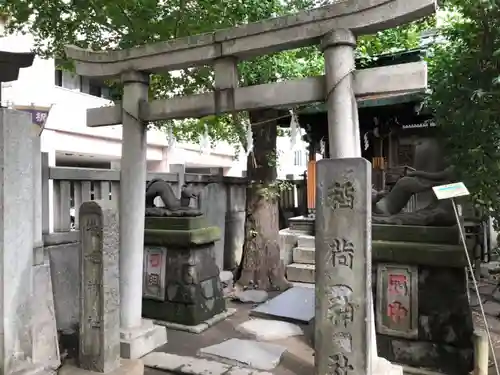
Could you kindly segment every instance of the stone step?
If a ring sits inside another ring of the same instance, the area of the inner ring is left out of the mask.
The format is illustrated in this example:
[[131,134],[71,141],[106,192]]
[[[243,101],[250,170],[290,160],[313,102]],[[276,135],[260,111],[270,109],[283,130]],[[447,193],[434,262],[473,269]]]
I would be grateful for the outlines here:
[[315,266],[310,264],[293,263],[288,265],[287,266],[287,277],[288,281],[292,282],[311,283],[315,283]]
[[311,264],[311,265],[315,264],[315,250],[316,249],[312,248],[297,247],[293,249],[293,262],[296,263],[307,264]]
[[303,248],[315,248],[315,237],[311,235],[304,234],[300,234],[297,239],[297,246]]

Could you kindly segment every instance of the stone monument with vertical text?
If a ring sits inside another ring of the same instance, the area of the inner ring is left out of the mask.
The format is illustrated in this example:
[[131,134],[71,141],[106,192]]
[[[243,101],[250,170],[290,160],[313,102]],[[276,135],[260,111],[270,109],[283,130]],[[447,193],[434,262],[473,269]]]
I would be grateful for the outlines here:
[[360,375],[371,374],[370,363],[370,327],[368,323],[370,316],[369,292],[371,294],[371,192],[368,188],[371,181],[371,164],[363,158],[348,158],[346,159],[325,159],[317,162],[316,209],[316,235],[315,240],[316,254],[316,271],[315,358],[316,375],[338,374],[347,375]]
[[81,270],[79,367],[91,371],[104,373],[114,370],[120,366],[120,325],[119,264],[119,220],[118,212],[112,201],[90,201],[82,204],[80,210],[80,231],[81,253],[80,264]]

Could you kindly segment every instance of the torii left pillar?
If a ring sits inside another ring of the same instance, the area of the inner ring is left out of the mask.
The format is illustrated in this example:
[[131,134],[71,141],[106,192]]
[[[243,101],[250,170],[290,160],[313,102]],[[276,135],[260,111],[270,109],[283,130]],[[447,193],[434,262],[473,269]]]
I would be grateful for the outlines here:
[[141,357],[167,342],[166,327],[154,325],[150,320],[142,319],[142,296],[143,274],[144,242],[145,195],[146,186],[147,166],[146,152],[147,148],[147,124],[140,120],[139,111],[140,101],[148,101],[149,75],[139,72],[127,72],[122,75],[122,82],[124,86],[124,91],[122,103],[122,150],[120,184],[121,189],[119,205],[120,221],[120,292],[121,358],[136,359]]

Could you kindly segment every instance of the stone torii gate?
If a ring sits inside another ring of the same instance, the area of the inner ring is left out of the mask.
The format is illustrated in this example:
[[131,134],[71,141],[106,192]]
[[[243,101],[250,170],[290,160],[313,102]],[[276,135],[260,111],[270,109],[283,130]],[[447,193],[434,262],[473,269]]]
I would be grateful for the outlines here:
[[[133,341],[142,342],[150,327],[141,328],[142,284],[146,165],[146,124],[151,121],[171,119],[195,118],[213,114],[253,110],[272,107],[292,107],[307,103],[327,101],[331,158],[361,157],[356,99],[375,94],[381,95],[424,90],[427,85],[427,71],[424,63],[413,63],[355,71],[354,52],[356,41],[355,36],[374,33],[424,17],[435,12],[435,0],[347,0],[342,2],[288,16],[263,21],[232,28],[130,49],[105,52],[93,52],[70,46],[66,48],[67,56],[75,61],[76,72],[80,75],[104,79],[120,79],[124,85],[123,101],[114,106],[89,109],[87,113],[87,125],[93,127],[123,124],[120,207],[120,274],[122,338],[127,338],[127,344],[134,346]],[[245,87],[238,87],[237,61],[271,53],[320,43],[325,57],[325,75],[283,82]],[[148,102],[148,75],[201,65],[213,65],[215,79],[213,92]],[[357,362],[355,374],[367,373],[369,367],[367,354],[370,339],[357,345]],[[325,366],[332,357],[318,352],[316,358],[318,375],[324,375],[327,371]],[[135,356],[151,350],[160,343],[149,340],[150,346],[132,350]],[[367,287],[361,291],[366,298],[370,292]]]

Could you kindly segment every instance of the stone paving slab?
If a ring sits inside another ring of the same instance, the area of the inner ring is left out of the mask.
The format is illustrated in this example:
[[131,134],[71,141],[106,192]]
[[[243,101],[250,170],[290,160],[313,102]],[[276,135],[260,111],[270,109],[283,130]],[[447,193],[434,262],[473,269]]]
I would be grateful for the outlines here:
[[179,374],[196,375],[273,375],[270,373],[233,365],[226,364],[212,360],[205,359],[188,356],[183,356],[158,352],[153,352],[142,358],[144,365],[148,367]]
[[275,320],[261,319],[251,319],[235,327],[237,330],[244,333],[248,333],[255,336],[258,341],[267,341],[285,339],[289,337],[303,335],[304,333],[301,327],[292,323]]
[[[108,375],[144,375],[144,366],[143,362],[139,359],[129,360],[131,359],[121,359],[121,366],[114,370],[105,374]],[[58,374],[61,375],[98,375],[103,373],[95,372],[79,368],[75,365],[76,361],[69,361],[66,363],[59,369]]]
[[283,354],[287,349],[283,346],[264,342],[260,342],[252,340],[245,340],[233,338],[218,344],[200,349],[198,353],[201,356],[207,356],[211,358],[216,358],[231,364],[247,366],[251,368],[268,371],[273,370],[279,363]]
[[305,287],[292,287],[276,297],[260,305],[251,311],[250,315],[262,317],[268,317],[295,322],[305,323],[307,324],[312,321],[315,315],[315,292],[314,288]]
[[[199,358],[198,354],[200,349],[209,346],[218,344],[222,342],[233,338],[248,339],[254,340],[256,336],[239,331],[236,327],[250,319],[249,314],[254,305],[235,302],[228,300],[227,302],[228,308],[236,308],[237,312],[233,315],[199,334],[193,334],[187,331],[173,330],[168,331],[169,341],[162,347],[155,351],[184,356]],[[280,364],[272,371],[274,375],[311,375],[314,371],[314,363],[310,339],[312,329],[311,325],[304,325],[298,324],[304,331],[304,335],[291,337],[272,342],[287,347],[287,351],[282,356]],[[145,375],[163,375],[167,374],[172,375],[173,371],[169,370],[155,369],[151,367],[146,367]],[[269,292],[270,298],[274,297],[279,293],[275,292]]]

